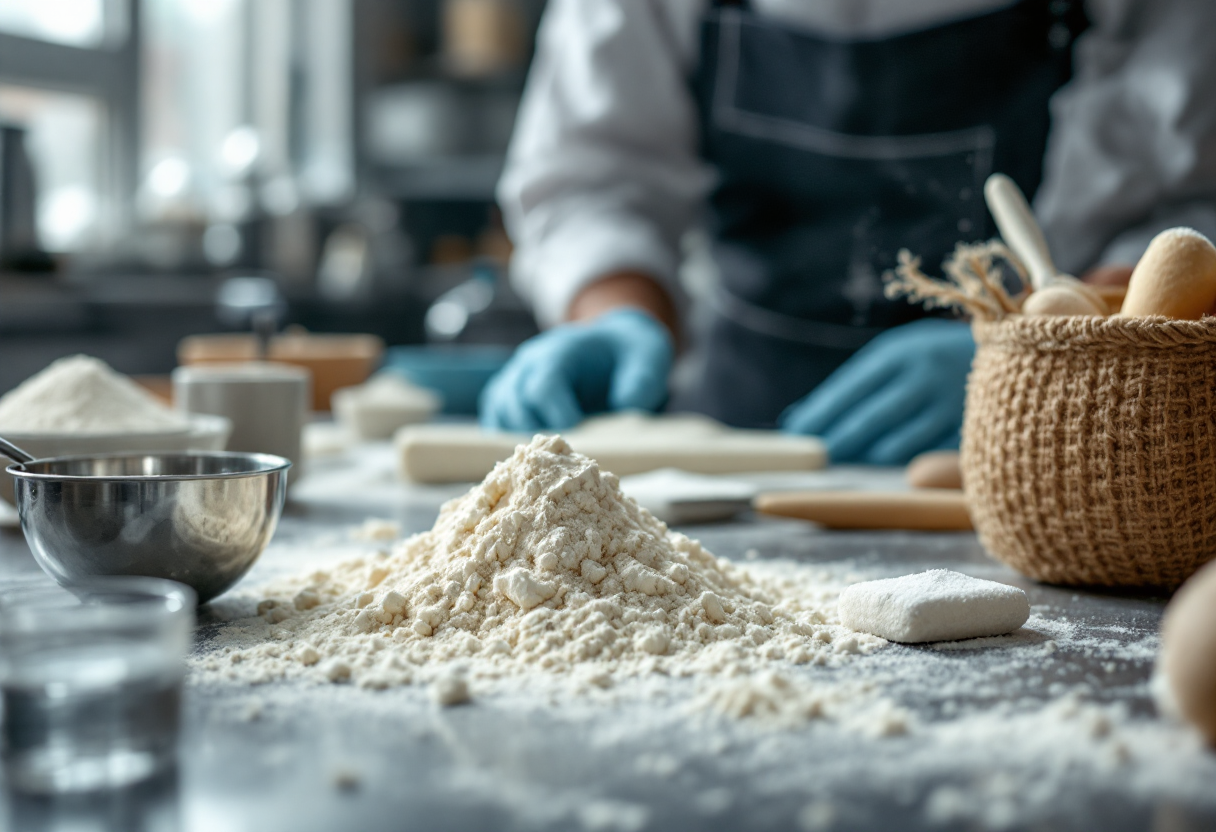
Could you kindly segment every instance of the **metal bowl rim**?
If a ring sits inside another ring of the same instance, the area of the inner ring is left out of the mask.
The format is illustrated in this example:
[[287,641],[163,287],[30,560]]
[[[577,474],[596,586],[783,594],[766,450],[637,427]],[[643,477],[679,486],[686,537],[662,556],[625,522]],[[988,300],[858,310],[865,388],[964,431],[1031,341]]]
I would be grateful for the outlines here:
[[28,464],[65,462],[88,460],[178,457],[198,457],[227,459],[242,458],[262,462],[269,466],[258,470],[210,474],[122,475],[78,475],[37,473],[24,470],[24,464],[15,463],[4,469],[14,478],[39,481],[96,483],[119,482],[210,481],[258,477],[287,471],[294,464],[286,458],[269,454],[222,451],[186,451],[169,453],[129,453],[84,454],[34,459]]

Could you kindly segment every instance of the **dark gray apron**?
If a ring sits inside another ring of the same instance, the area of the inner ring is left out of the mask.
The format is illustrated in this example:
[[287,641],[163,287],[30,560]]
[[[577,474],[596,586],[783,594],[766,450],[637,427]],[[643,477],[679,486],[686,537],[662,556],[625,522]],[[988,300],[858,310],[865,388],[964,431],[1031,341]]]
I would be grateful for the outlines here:
[[692,388],[676,396],[672,408],[698,410],[734,425],[771,427],[783,409],[816,386],[877,333],[925,315],[911,304],[883,297],[881,275],[895,265],[898,250],[908,247],[933,272],[958,241],[984,239],[993,234],[981,191],[986,177],[997,170],[1007,173],[1030,195],[1038,188],[1049,122],[1048,99],[1069,77],[1072,39],[1085,27],[1080,7],[1062,0],[1024,0],[1000,11],[882,40],[832,40],[753,13],[744,3],[715,2],[703,20],[700,65],[691,82],[701,115],[702,154],[720,173],[710,197],[710,227],[720,280],[701,350],[702,369]]

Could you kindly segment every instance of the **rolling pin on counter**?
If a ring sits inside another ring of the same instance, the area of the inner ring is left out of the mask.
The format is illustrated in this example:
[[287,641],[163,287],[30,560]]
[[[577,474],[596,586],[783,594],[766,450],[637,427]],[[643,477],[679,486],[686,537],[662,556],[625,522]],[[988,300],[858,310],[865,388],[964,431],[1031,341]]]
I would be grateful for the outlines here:
[[[740,483],[720,478],[767,472],[772,474],[807,475],[825,468],[827,455],[817,438],[789,436],[770,431],[747,431],[727,428],[704,417],[685,414],[654,417],[627,412],[591,419],[575,430],[562,433],[574,449],[597,460],[601,468],[625,477],[640,503],[670,522],[702,522],[730,517],[748,508],[747,487],[737,493]],[[936,452],[920,456],[907,471],[909,490],[902,490],[900,481],[882,485],[883,491],[870,490],[869,477],[828,477],[820,483],[793,485],[816,490],[786,490],[786,485],[770,482],[756,484],[762,492],[750,504],[759,513],[809,520],[834,529],[955,531],[973,529],[962,494],[957,452]],[[499,461],[510,456],[525,437],[515,434],[486,432],[473,425],[439,424],[404,427],[395,438],[400,477],[410,483],[470,482],[484,476]],[[659,469],[676,469],[642,477],[635,476]]]
[[905,479],[912,491],[840,490],[793,491],[760,494],[753,501],[753,507],[758,513],[809,520],[831,529],[939,531],[969,531],[973,528],[964,497],[958,451],[935,451],[922,454],[911,461],[905,472]]
[[837,491],[814,491],[761,494],[754,499],[753,507],[761,514],[798,518],[815,522],[831,529],[939,531],[968,531],[973,528],[962,491],[939,489],[926,489],[906,492]]

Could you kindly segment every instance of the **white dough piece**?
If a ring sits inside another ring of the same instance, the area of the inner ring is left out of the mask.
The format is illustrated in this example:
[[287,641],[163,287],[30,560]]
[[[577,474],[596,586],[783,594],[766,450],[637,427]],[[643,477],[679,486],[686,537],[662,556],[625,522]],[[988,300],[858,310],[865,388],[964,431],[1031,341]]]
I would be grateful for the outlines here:
[[396,430],[405,425],[429,421],[442,407],[442,398],[432,390],[416,386],[394,371],[380,371],[364,384],[335,391],[333,395],[333,410],[336,421],[349,432],[363,440],[381,440],[391,438]]
[[[716,475],[768,471],[805,471],[823,468],[827,462],[826,451],[820,439],[771,431],[733,429],[706,417],[693,414],[655,415],[626,412],[590,418],[576,428],[561,434],[575,450],[597,460],[601,467],[621,477],[665,468],[675,468],[694,473]],[[472,424],[430,424],[405,426],[395,436],[401,478],[421,483],[473,482],[484,477],[496,463],[509,457],[517,446],[532,439],[528,434],[487,432]]]
[[955,640],[1007,634],[1020,628],[1029,618],[1029,602],[1026,593],[1018,588],[972,577],[948,570],[939,569],[901,577],[860,583],[847,588],[840,594],[838,610],[841,622],[850,629],[875,635],[894,642],[915,643]]

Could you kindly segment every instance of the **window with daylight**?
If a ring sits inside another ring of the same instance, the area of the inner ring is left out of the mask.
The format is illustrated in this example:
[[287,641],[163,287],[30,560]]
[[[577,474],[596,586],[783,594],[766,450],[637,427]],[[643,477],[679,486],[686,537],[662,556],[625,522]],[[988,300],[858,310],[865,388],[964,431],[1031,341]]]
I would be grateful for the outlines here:
[[138,72],[138,6],[135,0],[0,0],[0,120],[10,141],[21,141],[33,172],[37,227],[41,248],[53,252],[73,251],[123,231],[131,217],[131,194],[137,178]]

